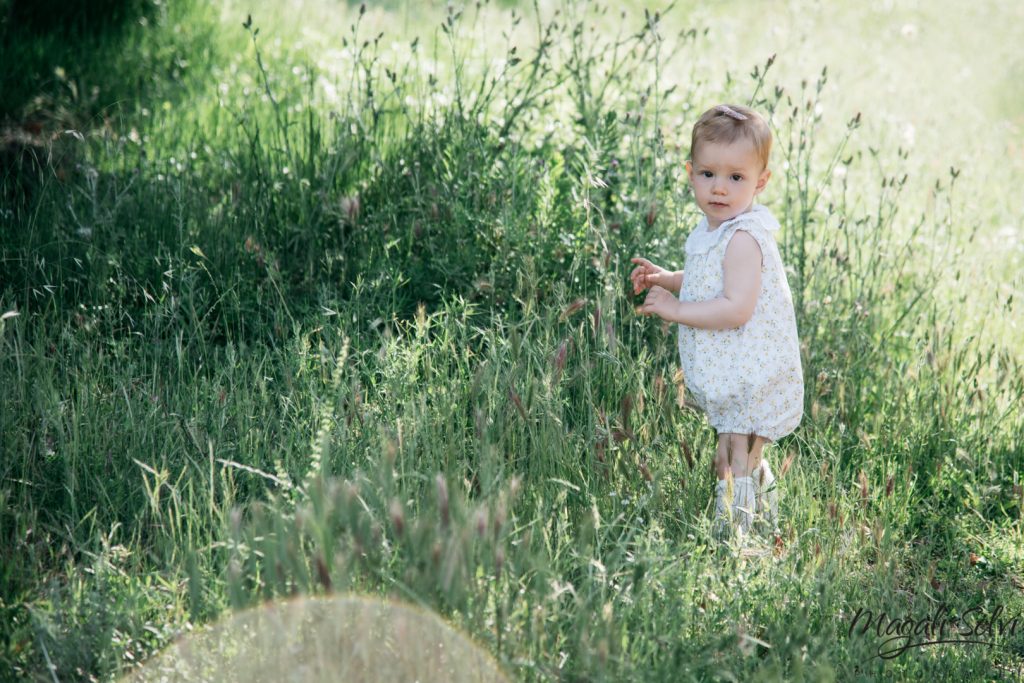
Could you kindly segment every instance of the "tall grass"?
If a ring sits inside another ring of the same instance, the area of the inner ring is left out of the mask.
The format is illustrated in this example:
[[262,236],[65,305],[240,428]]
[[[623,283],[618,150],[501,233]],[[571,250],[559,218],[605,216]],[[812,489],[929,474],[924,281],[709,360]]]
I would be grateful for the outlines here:
[[[212,80],[191,101],[144,102],[119,125],[93,129],[70,142],[77,165],[64,179],[45,166],[32,186],[6,174],[0,309],[18,313],[0,322],[3,456],[0,460],[0,657],[13,677],[105,680],[132,669],[182,633],[269,598],[350,591],[397,598],[435,610],[490,651],[514,677],[529,680],[807,680],[990,676],[1020,668],[1021,636],[999,638],[1000,649],[941,645],[882,661],[870,636],[848,635],[849,616],[860,607],[921,615],[935,604],[1021,610],[1021,349],[954,334],[964,312],[933,295],[947,252],[962,236],[957,170],[928,184],[933,207],[917,216],[906,211],[908,154],[861,137],[870,110],[840,121],[827,116],[828,70],[814,71],[798,89],[775,79],[774,59],[755,63],[749,78],[678,77],[689,57],[712,47],[704,27],[668,30],[670,12],[615,15],[607,7],[572,2],[556,14],[499,12],[486,5],[434,15],[435,37],[380,36],[357,7],[335,58],[319,64],[315,46],[288,47],[254,16],[218,27],[238,55],[209,65]],[[762,548],[737,553],[709,539],[712,431],[687,404],[671,328],[636,319],[626,288],[629,258],[639,253],[681,268],[682,243],[697,214],[680,174],[687,150],[681,133],[708,104],[723,100],[748,102],[769,114],[776,136],[775,175],[765,198],[784,221],[780,245],[796,300],[807,391],[806,421],[770,453],[783,488],[783,537]]]

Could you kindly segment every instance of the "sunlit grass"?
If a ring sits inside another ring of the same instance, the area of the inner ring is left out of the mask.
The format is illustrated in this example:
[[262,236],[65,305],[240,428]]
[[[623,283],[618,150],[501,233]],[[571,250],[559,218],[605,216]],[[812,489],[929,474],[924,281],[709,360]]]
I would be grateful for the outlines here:
[[[255,8],[226,5],[218,21],[198,12],[193,19],[222,37],[181,87],[126,104],[111,121],[59,138],[71,161],[36,178],[5,174],[0,287],[0,352],[2,456],[0,460],[0,658],[16,675],[64,680],[115,677],[168,645],[175,636],[267,599],[355,590],[429,607],[485,647],[512,677],[530,680],[808,680],[994,676],[993,666],[1020,669],[1021,637],[1000,639],[1001,649],[935,646],[883,662],[871,637],[848,636],[849,617],[859,606],[921,616],[936,603],[1020,612],[1022,484],[1019,207],[1012,202],[1021,171],[1018,103],[1006,98],[999,64],[1013,68],[1017,8],[996,6],[1006,21],[979,23],[969,7],[828,9],[802,2],[678,6],[664,14],[583,3],[516,9],[430,6],[372,7],[311,2]],[[635,317],[627,289],[628,258],[642,252],[676,268],[696,214],[681,175],[691,121],[710,102],[751,100],[771,117],[776,134],[773,178],[764,198],[783,220],[782,249],[797,302],[807,389],[805,422],[768,453],[782,485],[783,535],[737,553],[708,538],[713,431],[685,403],[672,330]]]

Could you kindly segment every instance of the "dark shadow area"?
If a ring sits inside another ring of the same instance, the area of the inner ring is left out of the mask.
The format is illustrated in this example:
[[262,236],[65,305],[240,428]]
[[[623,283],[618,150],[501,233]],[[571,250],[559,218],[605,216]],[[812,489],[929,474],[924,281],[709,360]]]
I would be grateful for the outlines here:
[[[40,96],[56,98],[67,93],[75,100],[103,107],[126,95],[124,83],[116,83],[125,73],[124,47],[134,34],[159,19],[160,6],[152,0],[88,0],[70,3],[53,0],[1,0],[0,5],[0,60],[5,66],[0,75],[0,117],[38,119],[42,113],[33,111],[32,101]],[[91,92],[67,92],[69,80],[96,86],[99,90],[95,95]],[[39,124],[28,121],[29,128],[33,129]]]
[[189,0],[170,3],[159,0],[85,0],[69,3],[52,0],[0,0],[0,99],[0,195],[10,206],[24,205],[50,177],[64,183],[74,171],[78,160],[69,154],[73,137],[80,139],[99,128],[118,131],[152,103],[179,101],[207,75],[219,48],[214,38],[215,22],[210,8]]

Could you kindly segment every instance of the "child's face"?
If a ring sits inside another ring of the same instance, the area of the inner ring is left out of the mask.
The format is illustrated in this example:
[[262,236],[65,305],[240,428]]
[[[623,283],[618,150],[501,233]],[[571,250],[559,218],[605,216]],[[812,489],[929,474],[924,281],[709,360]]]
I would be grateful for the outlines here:
[[739,140],[731,143],[702,142],[693,160],[686,162],[686,169],[699,207],[706,215],[711,228],[716,229],[721,223],[746,211],[752,206],[754,197],[763,190],[771,174],[767,168],[762,169],[752,141]]

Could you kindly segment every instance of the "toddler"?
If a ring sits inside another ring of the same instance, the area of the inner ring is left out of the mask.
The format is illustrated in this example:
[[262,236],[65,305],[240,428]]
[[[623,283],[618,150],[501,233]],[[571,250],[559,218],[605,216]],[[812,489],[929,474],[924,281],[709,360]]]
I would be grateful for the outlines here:
[[[755,510],[778,532],[774,476],[762,453],[763,447],[794,431],[802,419],[804,384],[792,297],[773,233],[779,229],[779,223],[765,206],[753,202],[772,175],[767,167],[772,141],[770,129],[760,114],[745,106],[719,105],[705,112],[694,125],[687,172],[697,204],[704,215],[685,243],[686,271],[668,271],[642,258],[631,259],[637,266],[630,275],[636,293],[651,289],[637,312],[679,324],[679,353],[685,384],[717,433],[718,446],[714,464],[717,475],[715,531],[719,535],[750,530]],[[730,474],[733,481],[731,505],[727,501]]]

